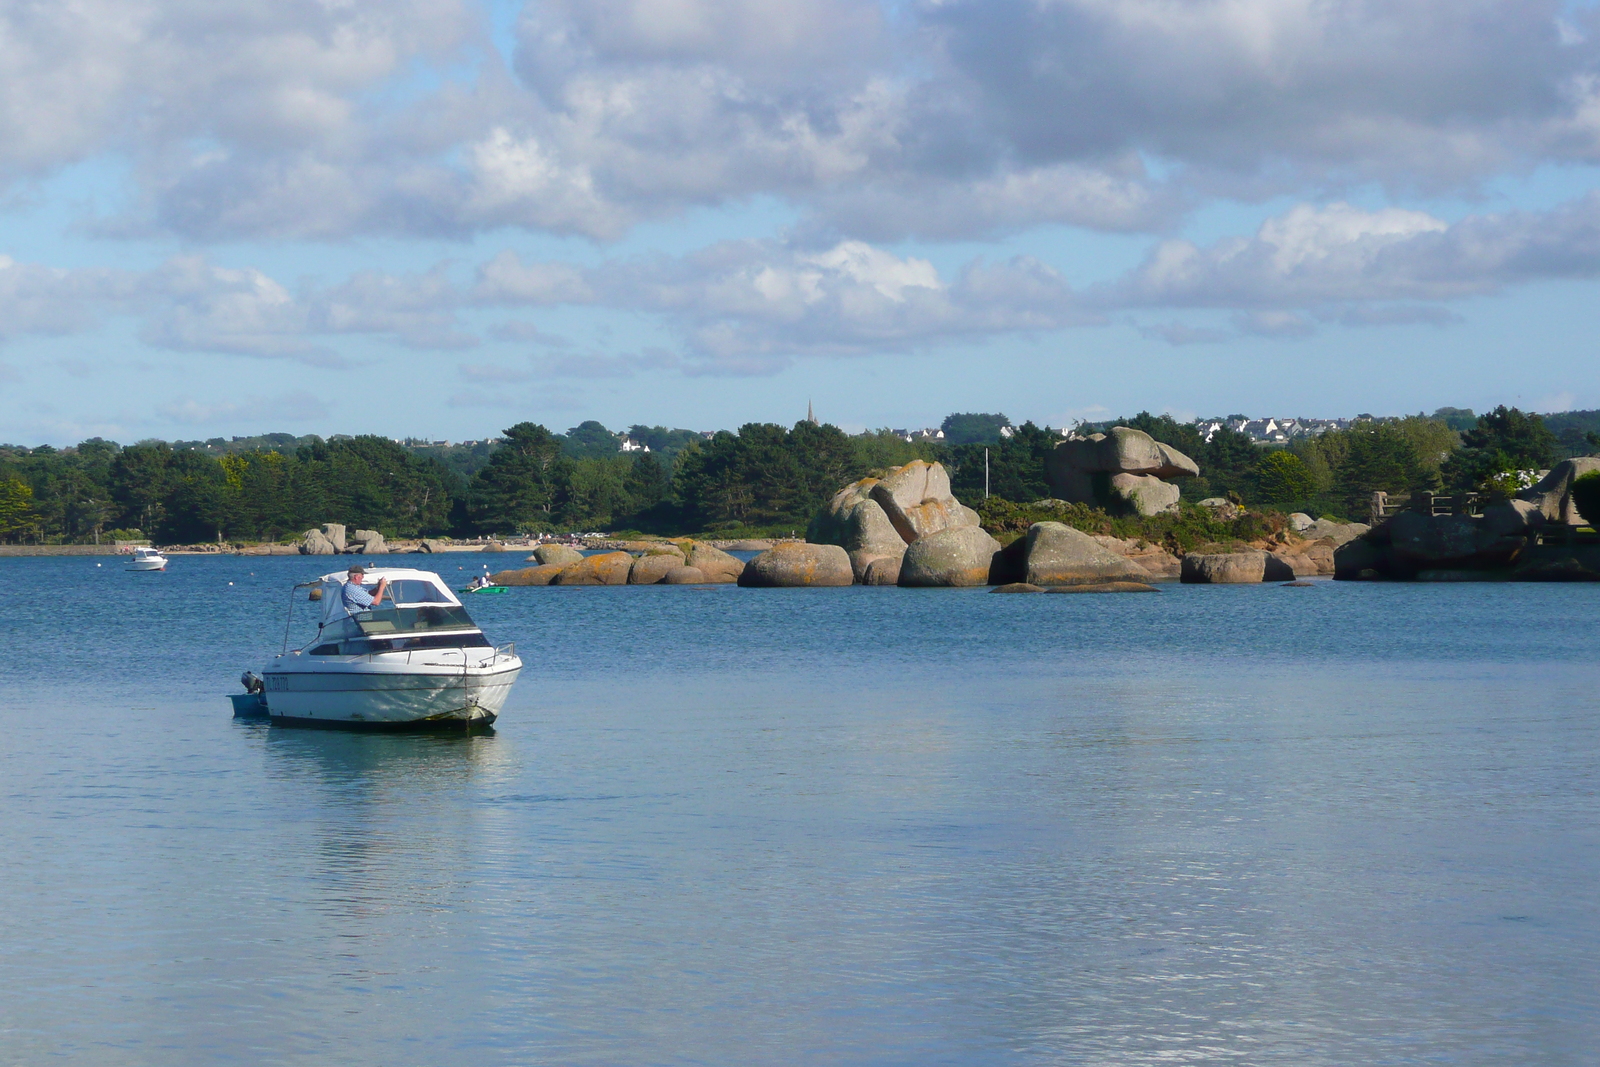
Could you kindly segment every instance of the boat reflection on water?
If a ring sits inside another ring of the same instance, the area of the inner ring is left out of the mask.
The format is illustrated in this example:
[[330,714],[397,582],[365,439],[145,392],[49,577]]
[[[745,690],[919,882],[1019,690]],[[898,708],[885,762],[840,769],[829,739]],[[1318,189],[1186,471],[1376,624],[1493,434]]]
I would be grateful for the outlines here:
[[[274,799],[279,854],[289,863],[277,876],[301,885],[300,905],[337,922],[342,951],[354,969],[399,974],[423,965],[411,956],[418,917],[458,909],[471,899],[468,874],[505,849],[506,827],[493,808],[481,809],[480,798],[497,794],[516,773],[509,765],[511,746],[494,734],[384,734],[272,729],[266,722],[239,722],[239,728],[258,732]],[[441,818],[443,811],[481,810],[465,818]]]

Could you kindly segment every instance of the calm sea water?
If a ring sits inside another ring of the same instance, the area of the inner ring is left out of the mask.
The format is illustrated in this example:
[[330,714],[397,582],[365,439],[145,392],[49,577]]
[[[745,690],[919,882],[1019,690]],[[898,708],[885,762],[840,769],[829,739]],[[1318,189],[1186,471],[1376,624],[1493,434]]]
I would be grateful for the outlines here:
[[106,560],[0,560],[0,1064],[1482,1064],[1592,1065],[1600,1048],[1600,681],[1595,649],[1600,587],[1554,585],[1165,587],[1155,596],[1013,596],[937,590],[525,589],[470,604],[494,641],[515,641],[528,666],[492,736],[364,736],[234,721],[225,694],[282,643],[288,585],[322,569],[303,559],[177,558],[167,574],[128,574]]

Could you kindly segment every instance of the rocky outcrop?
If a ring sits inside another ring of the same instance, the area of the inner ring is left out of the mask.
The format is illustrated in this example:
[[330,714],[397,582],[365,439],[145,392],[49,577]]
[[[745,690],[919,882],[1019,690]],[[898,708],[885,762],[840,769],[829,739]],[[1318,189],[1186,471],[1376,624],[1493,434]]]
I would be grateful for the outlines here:
[[339,551],[320,529],[313,529],[305,532],[300,543],[299,550],[301,554],[312,555],[330,555],[335,554]]
[[691,585],[708,584],[708,580],[702,571],[697,568],[689,566],[681,566],[668,571],[662,580],[661,584],[674,585]]
[[422,539],[419,543],[419,551],[425,553],[440,553],[448,550],[448,542],[443,539]]
[[962,526],[945,529],[920,537],[908,547],[901,561],[897,584],[903,587],[972,587],[989,584],[995,554],[1001,549],[999,543],[985,531],[975,526]]
[[324,523],[321,528],[322,535],[333,545],[335,553],[345,553],[348,547],[346,534],[348,530],[344,524],[332,523]]
[[1069,502],[1093,503],[1103,506],[1122,505],[1146,516],[1175,509],[1179,491],[1162,479],[1197,476],[1199,466],[1186,455],[1140,431],[1127,427],[1114,427],[1106,433],[1071,438],[1059,444],[1046,462],[1046,476],[1056,496]]
[[1532,503],[1545,520],[1575,526],[1586,523],[1573,501],[1571,491],[1572,483],[1580,476],[1600,469],[1600,457],[1581,457],[1562,461],[1552,468],[1548,474],[1532,487],[1519,493],[1516,499]]
[[952,495],[948,474],[942,464],[917,460],[889,472],[871,487],[870,496],[881,508],[891,524],[906,544],[911,544],[922,538],[949,528],[979,526],[979,519],[975,511],[959,503]]
[[738,579],[739,585],[749,587],[790,587],[847,586],[855,583],[849,556],[841,546],[790,542],[779,544],[752,559],[744,568]]
[[721,550],[701,542],[689,541],[682,546],[686,551],[686,565],[700,571],[707,583],[718,583],[737,582],[746,567],[744,562]]
[[1346,543],[1366,533],[1371,528],[1365,523],[1339,523],[1324,518],[1316,520],[1297,533],[1307,540],[1331,539],[1335,547]]
[[676,552],[656,552],[642,555],[635,559],[628,574],[627,583],[634,585],[656,584],[664,580],[668,573],[685,566],[684,557]]
[[1044,587],[1022,582],[1013,582],[995,586],[990,592],[995,593],[1012,594],[1021,593],[1042,593],[1046,591]]
[[1153,475],[1140,475],[1120,473],[1111,476],[1109,482],[1112,495],[1128,504],[1140,515],[1148,516],[1176,510],[1180,497],[1179,488]]
[[1056,594],[1086,594],[1140,592],[1156,592],[1155,587],[1146,583],[1126,581],[1111,582],[1051,587],[1044,592]]
[[504,570],[491,575],[491,580],[494,584],[509,586],[543,586],[551,584],[556,576],[562,569],[560,565],[547,564],[531,568]]
[[997,583],[1018,581],[1041,586],[1056,586],[1103,583],[1110,581],[1147,582],[1152,576],[1136,563],[1108,549],[1091,536],[1058,522],[1042,522],[1031,525],[1026,535],[1004,548],[995,564],[994,579]]
[[1190,553],[1184,557],[1181,578],[1182,582],[1190,584],[1243,584],[1294,580],[1297,576],[1288,562],[1263,550],[1227,553]]
[[[979,527],[978,514],[958,502],[951,493],[948,474],[941,464],[917,460],[889,472],[881,478],[866,478],[840,489],[812,522],[806,535],[811,543],[838,545],[849,553],[856,582],[864,582],[867,570],[878,560],[901,558],[909,544],[946,529]],[[890,569],[887,564],[879,568],[880,574]]]
[[373,530],[356,530],[347,540],[347,551],[367,555],[388,554],[389,550],[384,537],[380,532]]
[[1176,579],[1180,576],[1181,560],[1161,545],[1137,539],[1122,539],[1107,535],[1091,535],[1096,542],[1111,551],[1135,563],[1152,577]]
[[578,561],[562,565],[550,584],[556,585],[626,585],[634,561],[632,556],[626,552],[616,551],[585,557]]
[[578,549],[569,545],[553,544],[537,546],[528,560],[544,564],[551,564],[564,565],[577,562],[584,558],[583,553]]
[[1343,580],[1380,579],[1409,580],[1462,580],[1518,577],[1536,553],[1545,568],[1559,573],[1564,558],[1575,558],[1572,551],[1557,545],[1536,546],[1534,535],[1549,522],[1547,508],[1559,513],[1567,506],[1558,494],[1541,494],[1538,499],[1517,499],[1485,507],[1482,517],[1461,514],[1435,515],[1405,510],[1335,549],[1334,577]]

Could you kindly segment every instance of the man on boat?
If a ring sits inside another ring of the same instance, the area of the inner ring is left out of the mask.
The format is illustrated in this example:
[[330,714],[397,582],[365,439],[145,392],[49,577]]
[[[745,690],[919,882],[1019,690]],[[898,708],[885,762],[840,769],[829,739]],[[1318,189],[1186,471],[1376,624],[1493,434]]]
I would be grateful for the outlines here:
[[341,587],[341,603],[347,615],[353,615],[360,611],[377,606],[381,601],[386,590],[387,578],[381,578],[373,592],[369,594],[363,587],[365,573],[363,564],[352,564],[347,571],[347,580]]

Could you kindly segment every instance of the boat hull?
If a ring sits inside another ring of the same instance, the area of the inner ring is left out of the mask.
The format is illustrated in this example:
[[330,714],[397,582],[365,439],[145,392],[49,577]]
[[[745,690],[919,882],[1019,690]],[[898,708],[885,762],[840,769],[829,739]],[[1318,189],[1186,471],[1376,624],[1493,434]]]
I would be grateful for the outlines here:
[[388,656],[340,658],[320,664],[308,657],[297,657],[288,665],[271,664],[263,673],[267,711],[274,722],[381,729],[451,726],[486,726],[496,721],[522,665],[515,656],[499,656],[479,664],[439,662],[423,664],[407,663],[403,652],[392,657],[400,662],[384,662]]

